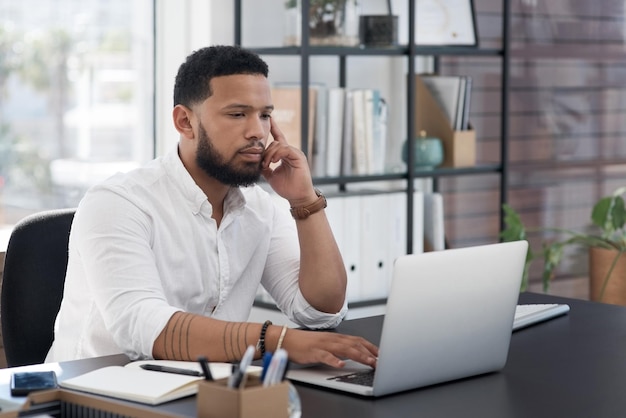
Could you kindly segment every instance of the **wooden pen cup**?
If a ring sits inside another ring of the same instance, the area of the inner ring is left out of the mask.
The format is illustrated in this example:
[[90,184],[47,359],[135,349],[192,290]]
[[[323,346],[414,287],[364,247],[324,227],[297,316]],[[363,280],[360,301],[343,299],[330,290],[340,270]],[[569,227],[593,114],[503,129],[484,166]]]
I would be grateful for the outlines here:
[[225,417],[248,418],[288,418],[289,398],[289,382],[285,381],[265,388],[257,375],[248,375],[244,387],[236,389],[227,387],[227,379],[212,381],[203,380],[198,383],[197,405],[198,417],[203,418],[221,418]]

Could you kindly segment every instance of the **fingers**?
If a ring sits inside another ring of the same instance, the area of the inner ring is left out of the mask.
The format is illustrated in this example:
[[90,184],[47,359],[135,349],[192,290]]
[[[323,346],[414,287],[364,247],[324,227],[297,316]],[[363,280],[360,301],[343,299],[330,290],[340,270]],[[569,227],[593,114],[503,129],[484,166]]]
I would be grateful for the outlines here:
[[345,361],[341,359],[327,351],[320,350],[319,355],[319,359],[316,363],[320,363],[336,368],[341,368],[345,366]]
[[315,363],[322,363],[332,367],[341,368],[346,364],[344,360],[349,359],[369,366],[375,368],[378,355],[378,347],[366,340],[360,337],[345,335],[329,332],[299,331],[298,335],[293,335],[289,342],[289,347],[286,347],[291,359],[296,362],[304,364]]
[[273,118],[270,118],[270,132],[275,141],[279,143],[287,144],[287,141],[284,135],[277,125]]
[[288,144],[274,141],[268,145],[265,151],[263,162],[263,167],[264,169],[270,166],[270,164],[278,162],[284,160],[289,160],[289,155],[293,152]]
[[273,118],[270,118],[270,132],[274,139],[267,147],[265,151],[264,167],[268,166],[272,163],[276,163],[280,161],[289,163],[302,160],[306,158],[300,149],[292,146],[288,143],[287,139],[277,125]]
[[263,168],[267,169],[271,163],[276,163],[289,157],[290,153],[293,152],[285,137],[272,118],[270,118],[270,131],[274,140],[266,147],[263,163]]
[[335,344],[330,346],[333,355],[342,359],[350,359],[375,368],[378,355],[378,348],[368,341],[360,337],[347,336],[336,334],[335,335],[343,338]]
[[276,140],[271,142],[267,147],[264,154],[262,168],[267,169],[271,164],[280,162],[290,167],[297,168],[308,168],[308,164],[303,152],[299,149],[288,144],[283,136],[282,139],[278,141]]

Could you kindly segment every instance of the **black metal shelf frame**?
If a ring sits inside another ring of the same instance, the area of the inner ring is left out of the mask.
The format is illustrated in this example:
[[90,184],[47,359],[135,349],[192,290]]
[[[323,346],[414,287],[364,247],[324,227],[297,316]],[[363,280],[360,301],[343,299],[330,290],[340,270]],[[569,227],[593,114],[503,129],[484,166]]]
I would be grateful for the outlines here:
[[[407,253],[413,253],[413,193],[415,180],[419,178],[432,178],[436,190],[439,178],[449,176],[460,176],[495,173],[500,175],[500,229],[504,229],[504,216],[501,205],[508,201],[508,171],[509,159],[508,134],[510,37],[509,33],[510,13],[510,5],[508,0],[502,0],[502,45],[500,49],[484,49],[473,47],[441,47],[419,46],[414,43],[390,47],[376,48],[332,46],[311,46],[309,42],[308,19],[301,19],[301,46],[248,48],[262,55],[300,56],[301,108],[305,114],[308,110],[310,77],[309,72],[311,56],[336,56],[339,61],[339,87],[347,87],[346,63],[349,56],[389,56],[408,57],[407,72],[415,75],[415,56],[432,56],[436,58],[447,56],[468,56],[501,57],[501,77],[500,164],[488,164],[464,168],[440,168],[430,171],[407,170],[407,172],[367,176],[350,176],[314,178],[315,184],[338,184],[343,191],[346,184],[373,181],[406,180],[407,202]],[[242,46],[242,0],[234,0],[234,43]],[[415,77],[407,77],[407,98],[406,109],[407,115],[415,115]],[[408,0],[408,39],[415,39],[415,0]],[[301,127],[302,149],[307,150],[306,142],[308,138],[308,118],[301,118]],[[411,138],[415,129],[414,118],[407,116],[406,137]],[[409,141],[408,146],[407,167],[414,167],[413,141]],[[309,10],[310,0],[302,0],[302,10]]]

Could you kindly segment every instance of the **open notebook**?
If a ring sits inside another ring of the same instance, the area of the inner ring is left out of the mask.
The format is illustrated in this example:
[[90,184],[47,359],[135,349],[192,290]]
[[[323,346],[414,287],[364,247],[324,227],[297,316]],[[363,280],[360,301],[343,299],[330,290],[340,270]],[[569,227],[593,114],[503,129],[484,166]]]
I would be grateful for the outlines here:
[[[344,369],[316,366],[290,370],[288,379],[366,396],[379,396],[499,370],[506,364],[514,318],[528,245],[526,241],[511,242],[400,256],[395,263],[379,347],[378,363],[375,372],[369,367],[350,361]],[[365,375],[373,378],[369,385],[359,379]]]
[[[156,360],[141,361],[131,362],[124,366],[111,366],[94,370],[82,375],[58,382],[62,388],[71,389],[143,403],[154,405],[196,394],[198,381],[205,378],[201,376],[193,376],[144,370],[139,367],[143,364],[153,364],[192,370],[202,372],[200,365],[196,362]],[[231,375],[231,364],[225,363],[210,363],[211,374],[215,380]],[[260,372],[261,368],[256,366],[250,366],[249,372],[256,373]]]

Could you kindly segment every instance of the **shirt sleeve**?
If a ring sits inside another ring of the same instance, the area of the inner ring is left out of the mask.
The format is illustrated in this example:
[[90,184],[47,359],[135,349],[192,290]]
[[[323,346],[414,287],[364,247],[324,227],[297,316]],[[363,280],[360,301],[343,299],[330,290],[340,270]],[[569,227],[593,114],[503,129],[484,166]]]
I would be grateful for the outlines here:
[[83,263],[86,281],[106,328],[110,332],[115,343],[128,355],[135,358],[152,356],[153,343],[174,313],[180,309],[169,305],[163,290],[150,244],[153,238],[150,216],[127,199],[107,189],[99,189],[84,198],[77,212],[72,232],[77,250]]
[[339,325],[347,313],[347,303],[345,299],[342,309],[336,313],[328,313],[320,311],[311,306],[300,291],[298,280],[300,260],[300,253],[299,244],[295,222],[285,207],[275,204],[275,210],[273,218],[273,229],[271,243],[266,266],[262,280],[262,284],[275,301],[279,309],[292,321],[298,325],[312,329],[320,329],[333,328]]

